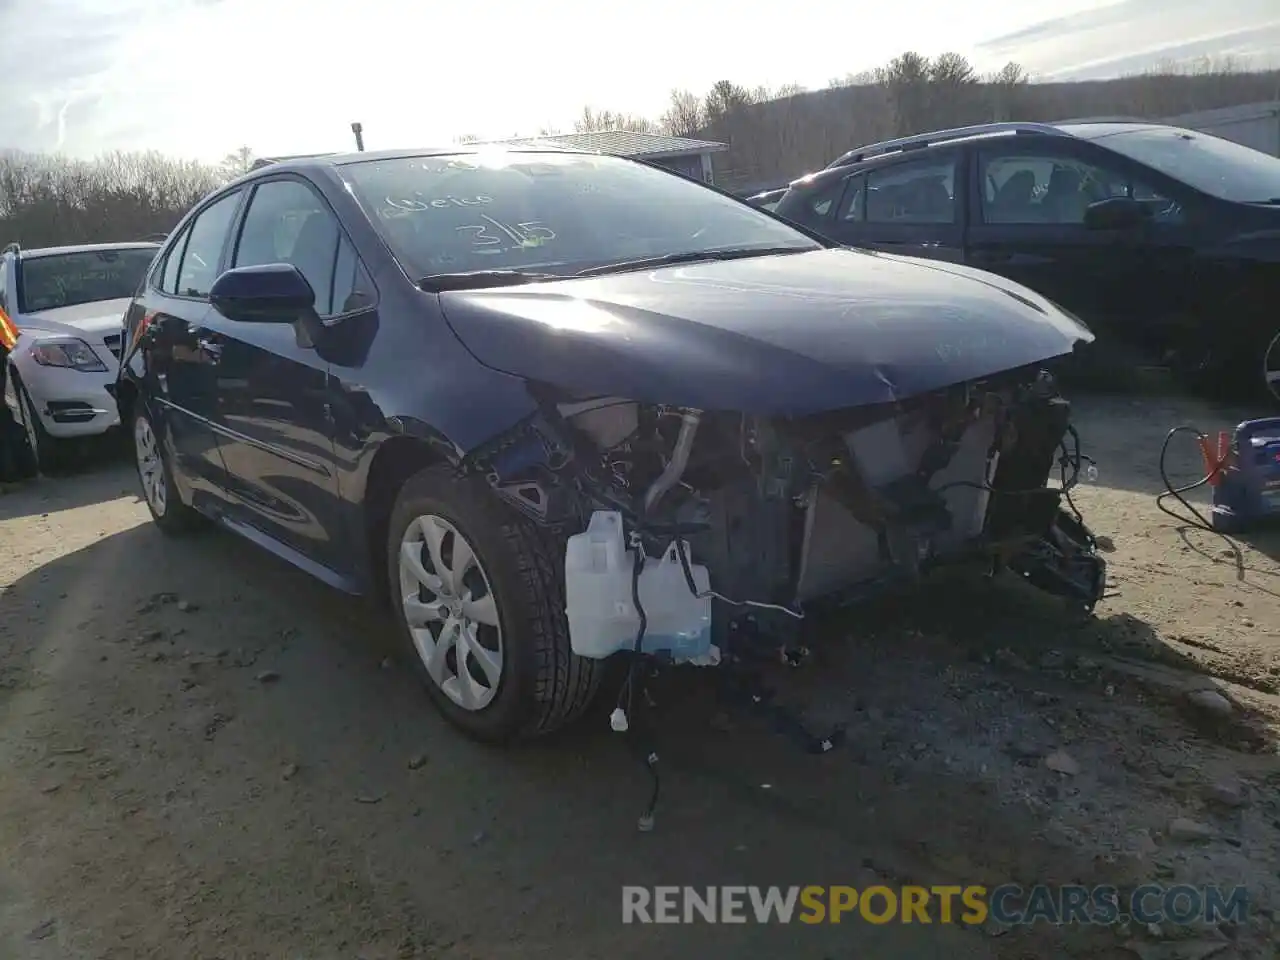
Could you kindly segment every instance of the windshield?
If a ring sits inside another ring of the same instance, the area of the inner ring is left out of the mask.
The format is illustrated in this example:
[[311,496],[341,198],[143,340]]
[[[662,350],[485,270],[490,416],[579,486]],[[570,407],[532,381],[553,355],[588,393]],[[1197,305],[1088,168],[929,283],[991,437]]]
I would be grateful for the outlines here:
[[158,248],[143,247],[139,248],[91,250],[21,258],[18,280],[19,312],[30,313],[93,302],[132,297],[137,292]]
[[592,267],[632,260],[758,247],[763,251],[817,249],[822,245],[755,209],[680,176],[639,163],[609,156],[501,152],[355,162],[342,168],[352,190],[407,271],[416,279],[440,274],[499,270],[567,276]]
[[1269,202],[1280,198],[1280,159],[1231,141],[1194,131],[1156,128],[1115,134],[1098,139],[1100,144],[1215,197],[1235,202]]

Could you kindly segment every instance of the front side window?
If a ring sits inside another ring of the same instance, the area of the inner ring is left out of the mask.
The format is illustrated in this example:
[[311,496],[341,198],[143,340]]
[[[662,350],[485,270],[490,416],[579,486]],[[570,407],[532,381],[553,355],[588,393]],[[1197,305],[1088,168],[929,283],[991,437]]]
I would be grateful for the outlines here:
[[1003,154],[997,151],[984,151],[980,153],[979,167],[983,185],[982,202],[982,220],[989,224],[1038,224],[1083,225],[1087,207],[1098,201],[1121,197],[1137,200],[1147,207],[1155,221],[1178,222],[1181,218],[1181,208],[1149,186],[1126,175],[1067,155],[1022,153]]
[[1280,200],[1280,159],[1237,143],[1207,134],[1173,128],[1145,128],[1100,137],[1096,143],[1215,197],[1238,202],[1275,203]]
[[153,261],[156,252],[154,247],[86,250],[21,258],[17,263],[18,313],[29,313],[95,302],[129,298],[136,294]]
[[865,219],[871,223],[903,225],[928,224],[951,224],[957,221],[955,195],[957,155],[950,155],[898,162],[868,172],[865,205]]
[[191,226],[178,271],[176,295],[186,297],[206,297],[216,277],[222,252],[240,198],[238,190],[220,198],[200,213]]
[[351,190],[408,273],[415,277],[495,269],[570,275],[583,269],[632,260],[733,250],[820,249],[822,245],[750,205],[651,166],[608,156],[494,151],[485,153],[360,161],[339,167]]
[[307,280],[316,295],[315,310],[321,318],[339,315],[368,304],[370,286],[351,244],[342,232],[332,211],[311,188],[297,180],[266,181],[255,189],[239,237],[233,263],[236,267],[274,263],[289,263],[296,267]]

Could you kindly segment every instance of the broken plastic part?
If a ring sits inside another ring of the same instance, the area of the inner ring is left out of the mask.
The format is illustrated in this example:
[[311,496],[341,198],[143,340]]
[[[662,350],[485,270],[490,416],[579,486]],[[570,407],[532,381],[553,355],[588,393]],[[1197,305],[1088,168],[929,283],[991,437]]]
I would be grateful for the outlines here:
[[1091,463],[1087,465],[1085,472],[1086,481],[1092,483],[1097,482],[1099,474],[1097,467]]
[[654,816],[651,814],[645,814],[638,818],[637,827],[640,832],[652,832],[655,824]]
[[627,732],[629,727],[626,713],[621,707],[617,707],[612,712],[610,716],[610,723],[611,729],[615,732],[623,733]]

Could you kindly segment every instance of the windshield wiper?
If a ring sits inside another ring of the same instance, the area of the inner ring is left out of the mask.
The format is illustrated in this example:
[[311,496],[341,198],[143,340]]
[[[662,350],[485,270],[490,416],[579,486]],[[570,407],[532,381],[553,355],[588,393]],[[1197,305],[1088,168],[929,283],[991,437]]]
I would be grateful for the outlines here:
[[510,270],[494,269],[429,275],[416,281],[416,285],[421,289],[428,292],[438,292],[512,286],[565,278],[555,274]]
[[575,273],[580,277],[591,276],[685,263],[727,260],[806,252],[822,248],[788,246],[784,247],[743,247],[681,252],[652,257],[622,261],[590,267]]

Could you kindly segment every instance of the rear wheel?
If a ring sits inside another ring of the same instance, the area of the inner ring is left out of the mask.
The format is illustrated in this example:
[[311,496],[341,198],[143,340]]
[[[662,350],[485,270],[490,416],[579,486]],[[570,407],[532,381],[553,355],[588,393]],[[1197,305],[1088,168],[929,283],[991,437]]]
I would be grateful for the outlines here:
[[476,740],[501,743],[548,733],[576,718],[588,706],[598,686],[602,663],[573,655],[564,612],[563,577],[559,569],[560,544],[498,502],[477,480],[455,478],[449,469],[436,467],[419,472],[401,488],[388,530],[387,559],[393,606],[405,647],[431,699],[448,720]]
[[186,533],[200,525],[200,515],[182,501],[176,489],[163,447],[147,414],[140,407],[133,418],[133,434],[136,465],[144,499],[156,525],[167,534]]

